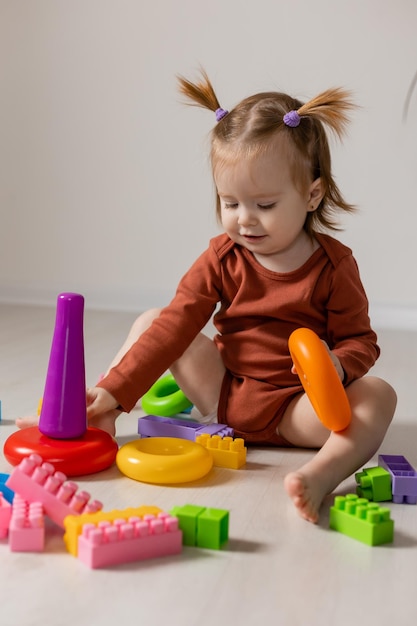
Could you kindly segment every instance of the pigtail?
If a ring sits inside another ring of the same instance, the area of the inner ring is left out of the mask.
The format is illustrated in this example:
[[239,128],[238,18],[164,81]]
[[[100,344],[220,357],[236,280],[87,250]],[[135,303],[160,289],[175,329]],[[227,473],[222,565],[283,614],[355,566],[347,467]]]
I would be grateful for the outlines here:
[[189,100],[188,104],[208,109],[214,112],[220,109],[220,105],[212,85],[205,71],[201,68],[202,81],[194,83],[181,76],[177,77],[179,84],[179,92]]
[[323,92],[316,97],[301,106],[297,111],[300,118],[309,117],[316,119],[328,127],[340,138],[345,134],[346,128],[349,122],[349,117],[348,113],[357,107],[351,99],[351,92],[340,88],[332,88]]

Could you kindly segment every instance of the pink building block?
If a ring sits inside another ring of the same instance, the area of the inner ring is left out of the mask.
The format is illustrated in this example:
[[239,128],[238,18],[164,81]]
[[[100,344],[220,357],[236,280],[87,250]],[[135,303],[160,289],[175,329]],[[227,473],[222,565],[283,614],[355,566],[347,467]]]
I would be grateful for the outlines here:
[[10,521],[12,511],[12,507],[10,503],[6,500],[0,491],[0,538],[4,538],[7,537]]
[[84,491],[79,491],[76,483],[68,481],[66,475],[61,472],[56,472],[54,466],[49,463],[43,463],[41,457],[32,453],[29,457],[25,457],[13,471],[5,484],[28,502],[38,502],[42,504],[45,512],[55,523],[64,528],[64,520],[66,516],[98,511],[102,509],[102,503],[95,500],[90,502],[90,494]]
[[143,518],[147,515],[151,515],[155,517],[164,512],[158,507],[150,505],[144,505],[137,507],[129,507],[122,510],[100,511],[93,513],[67,516],[64,521],[65,532],[64,535],[64,542],[69,553],[74,556],[78,556],[78,538],[82,531],[84,525],[89,524],[97,525],[108,522],[112,523],[116,520],[128,522],[130,518]]
[[166,513],[161,513],[156,516],[147,515],[142,518],[138,517],[132,517],[127,520],[122,519],[94,524],[88,523],[83,526],[82,532],[78,539],[78,558],[88,566],[92,568],[99,568],[122,563],[155,558],[177,554],[182,551],[182,532],[179,528],[178,519]]
[[35,502],[29,503],[17,494],[15,494],[12,507],[12,512],[9,529],[9,546],[11,551],[17,552],[38,552],[44,550],[45,537],[44,516],[42,504]]

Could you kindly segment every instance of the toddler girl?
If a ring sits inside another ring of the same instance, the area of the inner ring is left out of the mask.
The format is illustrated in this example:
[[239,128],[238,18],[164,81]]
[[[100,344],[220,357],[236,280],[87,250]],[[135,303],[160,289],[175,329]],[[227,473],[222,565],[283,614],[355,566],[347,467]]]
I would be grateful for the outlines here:
[[[229,112],[222,109],[205,71],[198,83],[179,78],[180,89],[190,102],[213,112],[217,121],[211,135],[211,163],[217,195],[217,215],[225,233],[214,238],[181,280],[172,302],[165,308],[146,312],[137,319],[104,379],[86,393],[90,423],[115,433],[115,420],[120,411],[129,412],[153,383],[169,368],[181,389],[204,417],[228,424],[249,443],[314,448],[319,450],[303,467],[285,477],[285,488],[299,513],[306,519],[316,523],[323,498],[372,457],[381,444],[395,411],[396,395],[390,385],[377,377],[365,376],[380,354],[368,315],[368,303],[351,250],[327,233],[336,227],[335,213],[354,210],[344,199],[333,178],[326,127],[341,137],[353,104],[347,91],[331,88],[305,104],[283,93],[269,92],[247,97]],[[326,343],[346,391],[352,410],[352,422],[343,432],[329,432],[317,418],[292,364],[287,339],[297,327],[309,327]],[[200,332],[215,312],[213,320],[218,333],[211,339]]]

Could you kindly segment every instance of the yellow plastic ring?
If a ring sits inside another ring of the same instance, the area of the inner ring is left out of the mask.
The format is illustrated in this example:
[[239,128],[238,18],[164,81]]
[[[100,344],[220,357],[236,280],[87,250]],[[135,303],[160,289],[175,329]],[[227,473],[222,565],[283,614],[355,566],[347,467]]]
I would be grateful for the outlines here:
[[130,442],[120,447],[116,456],[116,463],[120,471],[128,477],[141,482],[160,484],[170,484],[191,482],[205,476],[213,466],[213,459],[207,449],[195,442],[183,439],[167,437],[150,437]]
[[289,350],[299,377],[305,391],[319,419],[329,430],[338,431],[345,429],[351,421],[351,408],[344,388],[326,347],[315,332],[307,328],[299,328],[290,335],[289,342]]
[[178,386],[172,374],[168,374],[157,381],[143,396],[141,400],[141,404],[144,411],[151,414],[168,417],[184,411],[193,405]]

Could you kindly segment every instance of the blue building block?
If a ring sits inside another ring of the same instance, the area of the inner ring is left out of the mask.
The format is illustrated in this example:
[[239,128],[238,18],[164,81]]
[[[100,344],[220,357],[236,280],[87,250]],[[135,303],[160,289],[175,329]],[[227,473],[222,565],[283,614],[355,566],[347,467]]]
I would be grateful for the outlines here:
[[9,479],[10,475],[4,473],[0,473],[0,492],[3,493],[4,498],[10,503],[12,503],[14,498],[14,491],[7,487],[5,483]]

